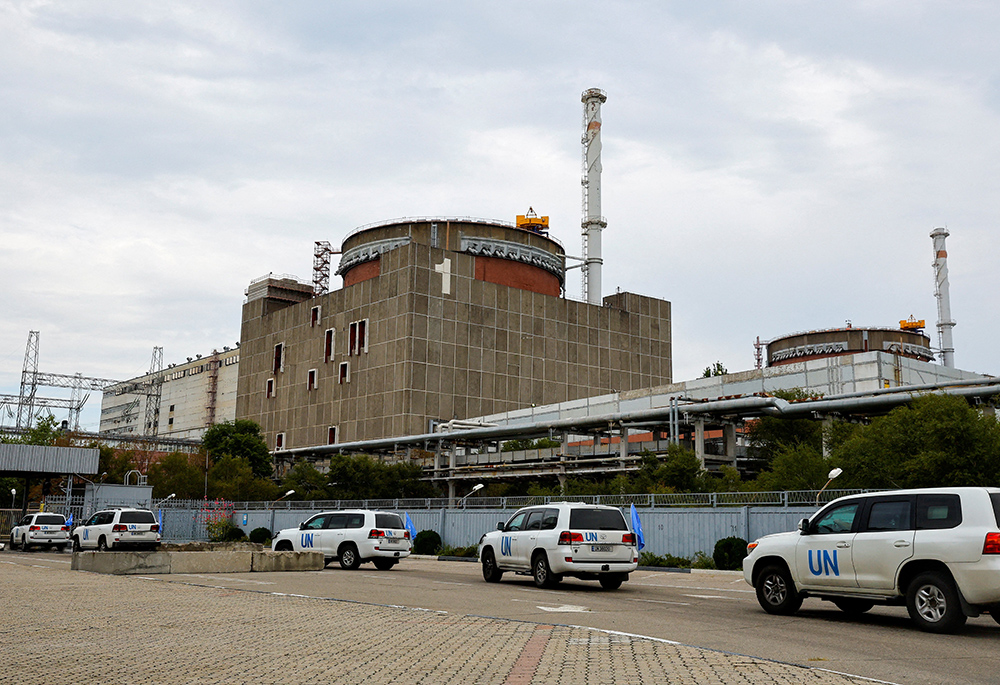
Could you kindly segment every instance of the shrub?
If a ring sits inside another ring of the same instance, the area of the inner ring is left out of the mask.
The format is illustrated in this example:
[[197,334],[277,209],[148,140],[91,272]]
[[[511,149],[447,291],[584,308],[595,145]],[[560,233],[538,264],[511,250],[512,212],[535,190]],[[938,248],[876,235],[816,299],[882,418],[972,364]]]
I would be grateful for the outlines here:
[[717,541],[714,549],[713,558],[715,563],[715,567],[721,570],[737,570],[741,568],[743,560],[746,556],[747,541],[738,537],[727,537]]
[[691,560],[683,557],[679,557],[668,554],[662,555],[657,555],[647,552],[640,552],[639,566],[683,568],[689,568],[692,564]]
[[691,567],[694,569],[700,569],[705,570],[716,569],[717,567],[713,557],[710,557],[702,551],[697,551],[694,556],[691,563]]
[[249,538],[250,542],[260,544],[264,544],[271,539],[272,535],[271,531],[264,527],[258,527],[251,531]]
[[437,553],[437,550],[441,548],[442,542],[440,535],[436,532],[432,530],[424,530],[419,532],[413,540],[412,554],[419,554],[432,555]]
[[206,524],[209,540],[213,542],[234,542],[246,539],[246,536],[243,530],[227,519],[219,519],[221,520],[210,521]]
[[437,553],[440,556],[465,557],[478,557],[478,545],[471,545],[466,547],[451,547],[449,546],[441,547]]

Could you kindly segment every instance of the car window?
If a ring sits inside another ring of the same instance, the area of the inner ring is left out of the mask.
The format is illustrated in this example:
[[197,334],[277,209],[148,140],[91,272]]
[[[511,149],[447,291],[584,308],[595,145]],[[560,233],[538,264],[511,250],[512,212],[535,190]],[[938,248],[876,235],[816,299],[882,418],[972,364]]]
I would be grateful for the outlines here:
[[834,508],[824,513],[821,518],[817,519],[811,527],[814,534],[827,534],[848,532],[852,530],[855,517],[857,513],[860,503],[855,503],[842,505]]
[[157,519],[152,512],[143,510],[136,510],[134,511],[122,511],[119,520],[122,523],[140,523],[144,524],[149,523],[155,523]]
[[330,514],[325,523],[327,529],[343,529],[347,527],[348,518],[348,514]]
[[958,526],[962,522],[961,500],[959,495],[953,494],[918,494],[916,500],[916,526],[917,530],[934,529],[946,529]]
[[505,527],[505,531],[518,531],[522,530],[527,512],[519,512],[509,520]]
[[89,519],[87,521],[84,525],[89,526],[96,525],[101,516],[101,512],[95,514]]
[[359,529],[364,527],[365,515],[361,513],[346,514],[347,519],[346,528],[351,529]]
[[545,510],[535,510],[530,512],[525,526],[526,530],[539,530],[541,527],[544,511]]
[[884,531],[907,530],[911,529],[910,519],[911,509],[909,500],[899,501],[877,501],[872,504],[869,514],[866,529],[870,531]]
[[61,515],[51,514],[45,514],[36,516],[35,523],[41,525],[62,525],[65,523],[65,519]]
[[325,514],[320,514],[306,521],[302,529],[310,530],[321,529],[328,526],[326,525],[328,521],[329,515]]
[[995,515],[996,521],[999,528],[1000,526],[1000,493],[991,493],[990,496],[992,503]]
[[541,530],[553,530],[557,527],[559,509],[545,509],[543,515],[541,525]]
[[18,525],[21,526],[29,525],[32,517],[32,515],[29,515],[24,517],[19,521]]
[[627,525],[621,512],[616,509],[577,508],[571,510],[570,515],[569,527],[573,530],[628,530]]
[[391,513],[380,513],[375,515],[375,524],[377,528],[396,528],[400,529],[405,527],[403,524],[402,520],[397,514]]

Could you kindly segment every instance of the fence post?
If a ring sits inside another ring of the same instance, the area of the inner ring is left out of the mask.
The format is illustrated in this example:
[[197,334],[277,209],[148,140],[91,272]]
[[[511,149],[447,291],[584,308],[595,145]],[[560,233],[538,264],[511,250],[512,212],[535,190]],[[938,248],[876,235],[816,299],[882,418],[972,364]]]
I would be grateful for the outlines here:
[[717,507],[717,493],[710,493],[709,497],[710,501],[710,505],[714,508]]

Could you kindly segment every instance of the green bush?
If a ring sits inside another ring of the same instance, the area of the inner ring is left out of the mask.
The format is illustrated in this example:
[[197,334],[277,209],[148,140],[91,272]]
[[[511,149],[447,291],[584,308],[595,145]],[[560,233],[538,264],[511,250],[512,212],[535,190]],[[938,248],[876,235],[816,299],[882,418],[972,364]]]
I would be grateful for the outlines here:
[[695,569],[707,570],[716,569],[717,567],[713,558],[701,551],[697,551],[694,556],[691,563],[691,567]]
[[211,521],[206,524],[209,540],[213,542],[238,542],[246,539],[246,535],[242,529],[227,519],[223,519],[215,521]]
[[721,570],[739,570],[742,566],[742,562],[746,555],[747,540],[737,537],[727,537],[717,541],[714,549],[713,558],[715,563],[715,567]]
[[264,544],[271,539],[272,533],[266,527],[258,527],[251,531],[249,538],[250,542],[260,544]]
[[451,547],[449,546],[441,547],[437,553],[440,556],[465,557],[478,557],[478,545],[471,545],[466,547]]
[[690,568],[692,564],[691,560],[683,557],[679,557],[668,554],[662,555],[656,555],[649,552],[640,552],[639,566],[682,568]]
[[418,554],[433,555],[441,548],[442,542],[440,535],[436,532],[432,530],[424,530],[419,532],[414,539],[412,549],[412,554]]

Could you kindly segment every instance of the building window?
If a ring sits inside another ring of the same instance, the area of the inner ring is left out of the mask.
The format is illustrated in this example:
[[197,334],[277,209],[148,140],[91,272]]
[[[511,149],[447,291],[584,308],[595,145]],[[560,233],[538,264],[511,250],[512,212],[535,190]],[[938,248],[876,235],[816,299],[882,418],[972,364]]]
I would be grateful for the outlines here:
[[276,374],[284,370],[284,343],[279,343],[274,346],[273,371]]
[[321,316],[321,306],[318,305],[311,308],[311,326],[314,327],[319,323]]
[[285,447],[285,433],[278,433],[275,438],[275,450],[283,450]]
[[173,404],[169,406],[169,412],[174,412],[175,410],[175,404],[174,406]]
[[350,377],[349,362],[341,362],[339,369],[339,383],[350,383]]
[[328,429],[328,444],[335,444],[337,441],[337,426],[330,426]]
[[349,324],[348,354],[351,355],[366,353],[368,352],[368,340],[367,335],[368,319],[363,319]]
[[168,427],[172,428],[174,421],[174,419],[173,418],[169,418],[168,421]]
[[335,338],[335,329],[331,328],[326,330],[325,334],[324,353],[324,363],[328,362],[333,358]]
[[275,386],[273,377],[266,380],[266,398],[273,398],[275,395]]
[[307,390],[310,391],[316,389],[317,383],[317,369],[311,369],[308,371],[307,382]]

